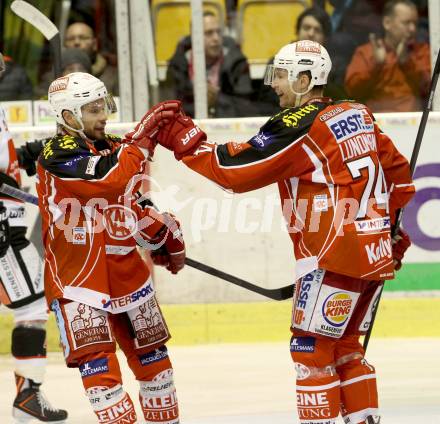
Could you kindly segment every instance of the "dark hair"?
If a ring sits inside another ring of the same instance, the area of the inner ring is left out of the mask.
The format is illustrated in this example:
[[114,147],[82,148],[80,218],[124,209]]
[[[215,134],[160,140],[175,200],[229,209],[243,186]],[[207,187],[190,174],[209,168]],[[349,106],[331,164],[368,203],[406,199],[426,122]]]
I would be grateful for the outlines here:
[[[213,11],[209,10],[205,10],[202,15],[202,18],[209,17],[209,16],[212,17],[218,18],[220,20],[218,15],[216,15]],[[192,20],[190,20],[190,28],[192,32],[193,23],[192,25]],[[223,24],[224,23],[220,22],[221,28],[223,28]]]
[[312,8],[305,9],[299,16],[296,23],[296,33],[298,33],[303,21],[307,16],[311,16],[317,20],[321,26],[323,32],[326,39],[330,36],[331,32],[331,23],[329,15],[322,9],[315,7],[310,7]]
[[387,1],[384,7],[383,14],[384,17],[393,15],[395,11],[395,7],[399,4],[401,4],[417,9],[417,7],[413,1],[409,0],[391,0]]

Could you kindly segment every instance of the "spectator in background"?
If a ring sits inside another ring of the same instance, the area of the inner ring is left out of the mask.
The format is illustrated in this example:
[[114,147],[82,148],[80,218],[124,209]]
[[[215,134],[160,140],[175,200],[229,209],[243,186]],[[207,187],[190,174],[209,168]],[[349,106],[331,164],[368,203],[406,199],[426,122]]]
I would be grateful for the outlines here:
[[92,68],[92,64],[90,59],[86,52],[80,49],[76,48],[69,48],[65,49],[62,55],[61,67],[63,76],[73,72],[78,72],[91,73]]
[[64,46],[67,48],[78,48],[84,51],[88,54],[92,64],[92,75],[93,75],[103,81],[109,92],[114,95],[118,95],[118,75],[116,66],[113,66],[98,50],[98,43],[93,30],[90,26],[82,22],[76,22],[69,25],[66,30],[64,40]]
[[[331,25],[330,18],[326,12],[323,9],[316,7],[305,9],[299,16],[296,23],[296,41],[309,40],[317,42],[320,44],[325,45],[331,33]],[[279,99],[272,87],[268,85],[263,84],[260,89],[258,100],[259,115],[270,116],[280,110]],[[326,90],[326,95],[333,95],[334,90],[332,87],[332,81],[330,80]],[[269,60],[268,65],[273,64],[274,57]],[[332,92],[331,94],[327,94],[328,90]]]
[[[203,15],[208,104],[209,117],[233,117],[255,115],[250,99],[252,92],[252,86],[247,59],[233,39],[222,35],[222,29],[218,17],[211,12],[205,12]],[[166,85],[172,91],[175,98],[182,100],[185,111],[194,118],[193,67],[193,60],[191,46],[191,37],[187,36],[178,44],[175,52],[169,63],[167,72]]]
[[3,73],[0,73],[0,97],[2,101],[25,100],[31,100],[33,97],[33,89],[32,84],[24,68],[20,65],[16,63],[9,56],[3,56],[5,67]]
[[[67,48],[62,52],[61,67],[61,73],[63,76],[73,72],[80,72],[91,73],[92,63],[88,54],[84,50],[77,48]],[[44,73],[39,84],[35,91],[36,98],[41,99],[47,99],[47,95],[49,86],[54,79],[53,69],[52,69]]]
[[385,4],[382,23],[384,30],[383,38],[371,33],[369,42],[357,48],[348,67],[345,80],[347,92],[369,106],[375,112],[404,112],[421,110],[423,99],[428,94],[430,79],[430,52],[428,43],[418,43],[415,39],[417,29],[418,17],[417,8],[411,0],[392,0]]

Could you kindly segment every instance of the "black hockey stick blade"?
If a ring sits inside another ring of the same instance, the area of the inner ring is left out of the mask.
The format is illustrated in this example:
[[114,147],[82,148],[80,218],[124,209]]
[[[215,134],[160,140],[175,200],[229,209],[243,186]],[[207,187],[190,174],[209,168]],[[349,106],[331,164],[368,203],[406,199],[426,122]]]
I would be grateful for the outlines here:
[[293,295],[295,285],[294,284],[275,289],[267,289],[256,285],[224,272],[187,257],[185,260],[185,264],[203,272],[227,281],[238,286],[274,300],[281,301],[291,298]]
[[15,0],[11,5],[11,10],[18,16],[39,30],[49,42],[52,51],[54,62],[54,68],[55,78],[61,75],[61,44],[59,30],[51,20],[38,9],[25,1],[19,0]]

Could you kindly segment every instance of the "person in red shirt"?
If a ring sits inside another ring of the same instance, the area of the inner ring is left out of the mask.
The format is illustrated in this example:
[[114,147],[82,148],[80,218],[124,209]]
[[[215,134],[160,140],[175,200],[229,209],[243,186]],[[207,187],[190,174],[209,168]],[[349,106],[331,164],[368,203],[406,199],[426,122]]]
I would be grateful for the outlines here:
[[49,101],[63,132],[44,142],[37,164],[38,180],[37,186],[45,252],[45,267],[44,278],[48,305],[55,312],[67,366],[79,368],[83,384],[99,423],[134,423],[138,421],[130,395],[123,390],[121,373],[116,355],[116,342],[123,351],[129,365],[140,385],[139,397],[146,423],[178,424],[179,414],[172,367],[165,344],[170,335],[156,298],[150,270],[138,251],[138,246],[152,250],[153,262],[166,266],[174,275],[184,267],[185,249],[179,223],[170,215],[157,212],[150,200],[141,194],[140,189],[150,153],[143,139],[155,132],[177,112],[177,102],[165,102],[149,111],[134,130],[121,139],[105,132],[107,118],[115,106],[102,81],[87,73],[75,72],[57,79],[49,86]]
[[297,373],[297,404],[300,421],[304,424],[335,423],[339,412],[349,423],[377,423],[379,419],[375,369],[365,359],[359,337],[368,330],[375,305],[384,280],[394,279],[394,270],[400,267],[404,251],[409,245],[409,238],[402,230],[393,241],[390,234],[396,211],[410,200],[414,191],[408,162],[397,150],[388,136],[379,129],[368,107],[353,101],[336,102],[322,96],[331,67],[331,60],[325,48],[316,42],[304,40],[281,47],[266,75],[265,83],[270,84],[277,94],[282,111],[271,117],[248,142],[217,145],[206,140],[206,135],[183,112],[161,128],[151,144],[158,143],[174,152],[175,157],[197,173],[234,192],[246,192],[274,183],[278,184],[284,214],[295,253],[297,282],[293,302],[290,349]]
[[345,80],[347,93],[363,102],[374,112],[403,112],[418,111],[422,109],[422,102],[429,90],[430,76],[430,51],[428,43],[419,43],[415,40],[418,19],[417,8],[411,0],[393,0],[387,2],[384,8],[383,19],[384,37],[381,38],[374,34],[370,34],[370,42],[357,48],[347,69]]

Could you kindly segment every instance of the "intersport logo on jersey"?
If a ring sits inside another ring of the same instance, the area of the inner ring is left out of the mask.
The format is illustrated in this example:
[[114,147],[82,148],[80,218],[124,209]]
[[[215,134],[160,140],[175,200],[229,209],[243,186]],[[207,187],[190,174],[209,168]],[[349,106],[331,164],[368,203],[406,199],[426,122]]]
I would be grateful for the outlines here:
[[139,302],[139,301],[143,302],[150,298],[154,295],[154,290],[152,285],[151,280],[148,280],[142,288],[125,296],[120,297],[116,298],[112,298],[106,302],[103,302],[103,308],[106,310],[110,308],[114,312],[120,311],[121,312],[130,309],[132,304]]

